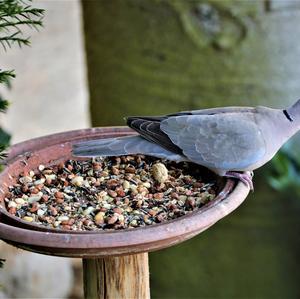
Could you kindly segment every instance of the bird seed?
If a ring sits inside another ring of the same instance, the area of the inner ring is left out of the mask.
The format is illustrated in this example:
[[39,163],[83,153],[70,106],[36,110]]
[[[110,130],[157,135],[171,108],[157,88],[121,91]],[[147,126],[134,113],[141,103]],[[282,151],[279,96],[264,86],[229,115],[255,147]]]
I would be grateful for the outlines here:
[[160,223],[188,214],[198,209],[215,198],[216,194],[216,182],[204,182],[201,177],[201,171],[193,163],[177,163],[141,155],[134,156],[108,157],[81,161],[69,160],[58,165],[48,166],[41,165],[35,170],[22,173],[19,177],[17,183],[9,187],[9,191],[6,195],[5,202],[8,212],[28,222],[42,225],[48,228],[77,231],[115,230],[139,227]]

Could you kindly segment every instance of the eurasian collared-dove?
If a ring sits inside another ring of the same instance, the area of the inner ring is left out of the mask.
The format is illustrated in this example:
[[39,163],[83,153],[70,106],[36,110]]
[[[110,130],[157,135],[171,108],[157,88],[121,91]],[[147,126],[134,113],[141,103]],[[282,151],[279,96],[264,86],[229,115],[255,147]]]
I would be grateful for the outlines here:
[[191,161],[206,167],[221,176],[236,177],[253,189],[251,174],[239,172],[249,171],[251,172],[269,161],[286,141],[300,129],[300,99],[295,104],[285,110],[268,108],[262,106],[254,107],[230,107],[207,109],[183,112],[157,117],[127,117],[127,125],[137,131],[140,135],[87,141],[74,145],[73,152],[75,156],[87,157],[104,156],[114,156],[130,154],[144,154],[176,161]]

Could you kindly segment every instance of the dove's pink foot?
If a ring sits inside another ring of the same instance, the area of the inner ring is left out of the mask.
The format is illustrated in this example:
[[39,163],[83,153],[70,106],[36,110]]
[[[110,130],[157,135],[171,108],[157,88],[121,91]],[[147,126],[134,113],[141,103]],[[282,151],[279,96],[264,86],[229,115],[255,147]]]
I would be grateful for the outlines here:
[[246,186],[250,188],[251,191],[254,191],[253,183],[252,179],[253,175],[253,172],[241,173],[233,171],[227,171],[225,175],[225,177],[231,177],[236,178],[243,182]]

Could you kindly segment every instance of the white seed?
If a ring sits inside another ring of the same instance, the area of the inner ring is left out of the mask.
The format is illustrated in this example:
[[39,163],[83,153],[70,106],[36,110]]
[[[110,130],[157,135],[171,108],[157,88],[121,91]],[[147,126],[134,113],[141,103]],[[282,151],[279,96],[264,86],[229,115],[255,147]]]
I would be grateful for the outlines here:
[[61,221],[55,221],[53,224],[54,227],[58,227],[60,225]]
[[96,223],[96,224],[100,224],[104,222],[105,213],[103,212],[99,212],[95,215],[94,220]]
[[72,184],[79,187],[82,186],[84,179],[84,178],[80,176],[75,176],[77,177],[74,177],[71,181]]
[[135,219],[131,221],[130,224],[130,225],[134,226],[137,226],[137,219],[136,221]]
[[46,180],[54,180],[58,177],[54,174],[51,174],[47,175],[47,173],[45,176]]
[[105,203],[104,205],[103,203],[103,208],[108,209],[110,209],[112,206],[109,204]]
[[124,216],[121,214],[120,216],[118,213],[118,218],[120,222],[123,222],[124,220]]
[[45,183],[45,179],[43,177],[42,179],[36,180],[34,183],[34,185],[40,185]]
[[178,197],[178,201],[180,201],[184,203],[186,201],[187,197],[188,196],[182,195],[181,195]]
[[45,213],[45,211],[41,209],[38,209],[37,212],[38,217],[39,216],[43,216]]
[[161,163],[157,163],[153,165],[151,169],[152,174],[155,180],[160,183],[164,183],[168,178],[168,171],[165,165]]
[[92,187],[91,186],[87,180],[84,180],[83,183],[84,186],[88,188]]
[[93,170],[92,169],[87,172],[88,176],[92,177],[93,175]]
[[[64,198],[67,200],[71,200],[73,197],[69,195],[68,196],[65,192],[64,194]],[[66,209],[68,206],[65,207],[65,208]]]
[[61,222],[63,221],[67,221],[70,219],[68,218],[70,217],[66,216],[62,215],[64,216],[60,216],[56,219]]
[[95,209],[95,208],[91,206],[89,207],[83,211],[83,215],[85,215],[86,216],[91,214]]
[[67,211],[71,211],[72,209],[72,207],[67,205],[68,206],[64,206],[64,210]]
[[33,220],[33,217],[28,216],[24,216],[23,219],[24,220],[30,222],[34,221]]
[[17,203],[13,201],[10,201],[8,204],[8,208],[16,208],[17,207]]
[[15,198],[14,200],[16,204],[21,205],[23,205],[25,202],[26,201],[22,198]]
[[28,198],[28,202],[31,203],[37,202],[40,201],[40,200],[42,196],[41,197],[38,193],[36,196],[32,196]]
[[32,182],[32,178],[29,176],[23,176],[25,177],[21,177],[19,180],[20,183],[23,184],[27,184]]
[[35,175],[34,171],[31,170],[29,173],[29,175],[31,178]]
[[144,181],[143,186],[148,189],[149,187],[150,189],[151,185],[149,182],[145,182]]
[[97,200],[100,201],[104,200],[107,196],[107,192],[106,191],[102,191],[98,193],[97,196]]
[[41,171],[42,172],[45,168],[45,166],[43,165],[39,165],[39,168],[38,166],[39,171]]
[[126,180],[125,180],[122,185],[124,187],[122,188],[126,190],[130,188],[130,183]]

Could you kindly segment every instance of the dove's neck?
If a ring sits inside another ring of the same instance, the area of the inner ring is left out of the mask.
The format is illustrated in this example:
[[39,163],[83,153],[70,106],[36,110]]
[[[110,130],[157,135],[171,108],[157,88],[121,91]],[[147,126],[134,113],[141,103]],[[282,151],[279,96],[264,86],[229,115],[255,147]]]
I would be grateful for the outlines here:
[[284,109],[284,113],[289,120],[291,122],[295,122],[295,124],[299,124],[300,122],[300,100],[299,100],[296,102],[291,106],[285,110]]
[[[275,152],[291,137],[300,130],[300,100],[296,108],[293,104],[293,106],[285,110],[268,108],[266,107],[257,107],[259,117],[258,121],[261,128],[263,128],[264,134],[266,136],[267,146],[271,152]],[[295,111],[299,109],[299,113],[297,118],[297,112]]]
[[289,123],[290,127],[290,137],[296,133],[300,130],[300,100],[299,100],[291,106],[285,110],[283,110],[283,112],[285,116]]

